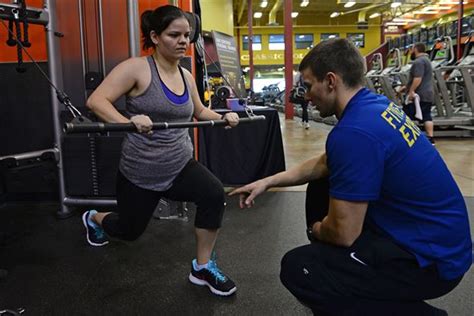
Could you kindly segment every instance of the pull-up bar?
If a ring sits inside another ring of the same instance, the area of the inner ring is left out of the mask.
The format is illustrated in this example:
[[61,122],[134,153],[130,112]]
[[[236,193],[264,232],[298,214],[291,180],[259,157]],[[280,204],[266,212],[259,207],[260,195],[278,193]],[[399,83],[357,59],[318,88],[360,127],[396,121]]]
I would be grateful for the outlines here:
[[[137,132],[136,126],[132,123],[106,123],[97,122],[93,123],[64,123],[64,132],[68,134],[77,133],[84,133],[107,132],[120,131]],[[168,122],[153,123],[152,130],[173,129],[180,128],[190,128],[212,126],[210,127],[219,126],[226,126],[230,124],[225,120],[212,120],[210,121],[186,122],[180,122],[166,123]],[[244,124],[259,121],[264,121],[266,118],[262,115],[256,115],[246,118],[242,118],[239,120],[239,124]]]

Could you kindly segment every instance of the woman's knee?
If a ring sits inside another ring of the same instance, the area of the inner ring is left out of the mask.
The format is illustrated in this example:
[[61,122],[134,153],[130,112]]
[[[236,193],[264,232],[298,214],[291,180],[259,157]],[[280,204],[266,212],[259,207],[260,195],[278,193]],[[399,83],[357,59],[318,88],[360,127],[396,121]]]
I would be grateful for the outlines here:
[[126,220],[122,219],[116,213],[112,213],[105,217],[102,224],[105,231],[108,235],[112,237],[117,238],[128,241],[134,241],[138,239],[142,235],[146,228],[146,225],[134,223],[131,219]]
[[206,192],[199,197],[198,201],[196,201],[196,205],[199,207],[201,206],[207,208],[211,207],[212,208],[223,209],[225,205],[225,194],[223,186],[220,184],[215,184],[209,188]]

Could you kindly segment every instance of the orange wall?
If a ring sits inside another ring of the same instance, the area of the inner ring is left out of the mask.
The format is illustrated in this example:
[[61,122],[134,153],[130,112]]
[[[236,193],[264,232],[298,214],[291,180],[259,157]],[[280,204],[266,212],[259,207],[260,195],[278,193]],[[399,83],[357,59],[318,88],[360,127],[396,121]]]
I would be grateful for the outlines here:
[[[28,51],[36,61],[47,61],[47,54],[46,37],[43,26],[39,25],[29,25],[29,39],[32,44]],[[8,33],[6,29],[3,25],[0,25],[0,62],[17,62],[17,51],[16,47],[9,47],[6,43],[8,37]],[[139,0],[139,14],[146,10],[153,9],[160,6],[168,4],[169,0]],[[185,11],[191,11],[191,0],[179,0],[177,5]],[[42,8],[44,0],[28,0],[27,5],[33,7]],[[26,54],[23,54],[23,58],[26,63],[30,61]],[[5,3],[10,4],[11,0],[0,0],[0,3]],[[4,20],[5,26],[8,26],[8,22]],[[143,55],[148,53],[142,51],[142,55]]]
[[[43,26],[39,25],[29,25],[28,31],[29,35],[29,40],[32,44],[28,51],[36,61],[43,61],[47,60],[46,45],[46,37]],[[8,32],[5,26],[8,26],[8,21],[0,20],[0,62],[17,62],[17,46],[11,47],[6,44],[8,37]],[[26,5],[42,9],[44,0],[28,0]],[[23,59],[26,63],[30,61],[28,56],[23,52]],[[0,3],[12,4],[11,0],[0,0]]]

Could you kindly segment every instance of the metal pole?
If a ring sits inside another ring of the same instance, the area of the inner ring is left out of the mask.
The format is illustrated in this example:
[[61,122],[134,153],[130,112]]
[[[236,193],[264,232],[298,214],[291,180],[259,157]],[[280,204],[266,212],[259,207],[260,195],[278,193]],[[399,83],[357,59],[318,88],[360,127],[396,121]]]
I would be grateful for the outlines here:
[[27,152],[19,154],[4,156],[0,157],[0,161],[7,159],[13,159],[18,161],[23,160],[30,159],[34,159],[41,158],[44,154],[48,153],[52,153],[55,157],[57,161],[59,153],[58,151],[55,147],[54,149],[48,149],[29,152]]
[[130,57],[140,57],[140,50],[139,27],[139,16],[138,1],[134,0],[127,0],[128,27],[129,49],[129,53]]
[[252,0],[248,0],[248,40],[249,62],[249,76],[250,88],[252,92],[253,90],[254,67],[253,60],[253,17],[252,4]]
[[[48,64],[50,78],[52,83],[61,89],[63,85],[58,83],[62,82],[62,73],[58,39],[54,33],[57,27],[56,22],[56,0],[45,0],[44,5],[44,10],[49,12],[49,22],[45,29],[47,36]],[[71,212],[64,203],[66,197],[65,180],[62,156],[62,127],[60,123],[60,103],[56,96],[56,92],[52,86],[51,88],[51,97],[54,133],[54,146],[59,152],[59,158],[57,163],[59,184],[60,209],[57,213],[58,218],[66,218],[71,216]]]
[[99,47],[100,55],[100,65],[103,77],[107,76],[106,75],[106,71],[105,50],[104,38],[103,19],[103,9],[102,0],[98,0],[98,33],[100,48]]
[[457,56],[456,60],[459,60],[462,56],[461,44],[462,28],[462,20],[464,11],[463,0],[459,0],[458,11],[457,33]]
[[[86,72],[86,60],[88,60],[88,56],[87,55],[85,46],[86,46],[85,42],[84,21],[84,13],[83,0],[78,0],[79,21],[80,27],[79,31],[80,37],[81,58],[82,70],[82,76],[84,79]],[[86,89],[84,90],[84,97],[86,101],[88,97]]]
[[284,55],[285,61],[285,119],[293,119],[294,113],[294,109],[293,105],[289,100],[290,95],[290,91],[293,85],[293,38],[292,34],[293,30],[292,25],[292,17],[291,17],[293,1],[291,0],[285,0],[284,15],[284,37],[285,51]]

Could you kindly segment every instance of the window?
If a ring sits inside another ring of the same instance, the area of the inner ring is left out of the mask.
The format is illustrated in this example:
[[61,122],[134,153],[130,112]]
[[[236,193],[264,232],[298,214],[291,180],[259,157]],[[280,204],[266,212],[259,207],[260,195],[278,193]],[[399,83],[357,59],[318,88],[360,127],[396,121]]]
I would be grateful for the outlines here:
[[269,50],[283,50],[285,49],[284,40],[284,35],[282,34],[270,34],[269,37]]
[[295,44],[296,49],[309,49],[313,47],[313,34],[295,34]]
[[339,33],[321,33],[320,40],[323,41],[330,39],[339,38]]
[[400,48],[400,44],[401,40],[400,42],[400,37],[396,37],[394,40],[394,48]]
[[363,33],[347,33],[347,39],[353,42],[356,47],[360,48],[364,48],[365,46],[365,34]]
[[425,43],[425,45],[428,39],[428,30],[426,29],[421,29],[420,32],[420,42]]
[[[261,37],[261,35],[253,35],[252,45],[252,49],[256,51],[258,51],[262,50]],[[249,49],[248,45],[249,41],[248,35],[244,35],[242,39],[243,46],[243,50],[247,50]]]
[[400,46],[401,48],[405,48],[406,46],[406,35],[402,35],[400,38]]
[[420,32],[418,31],[419,32],[415,32],[413,35],[413,44],[418,43],[420,40]]
[[433,44],[437,37],[437,27],[433,27],[428,30],[428,36],[427,43],[429,44]]

